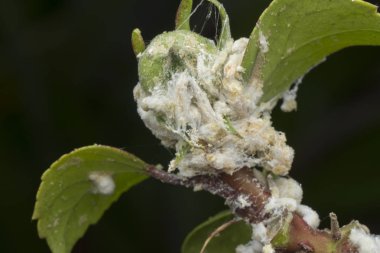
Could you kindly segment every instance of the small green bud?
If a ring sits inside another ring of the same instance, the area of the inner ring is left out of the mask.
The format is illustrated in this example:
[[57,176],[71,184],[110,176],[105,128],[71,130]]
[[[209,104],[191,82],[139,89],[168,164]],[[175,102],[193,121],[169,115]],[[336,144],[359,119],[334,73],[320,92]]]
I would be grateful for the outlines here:
[[191,0],[182,0],[176,14],[175,24],[176,30],[186,30],[190,31],[190,18],[192,9],[193,1]]
[[145,43],[141,34],[141,31],[137,28],[133,30],[131,40],[134,53],[135,53],[136,57],[145,50]]

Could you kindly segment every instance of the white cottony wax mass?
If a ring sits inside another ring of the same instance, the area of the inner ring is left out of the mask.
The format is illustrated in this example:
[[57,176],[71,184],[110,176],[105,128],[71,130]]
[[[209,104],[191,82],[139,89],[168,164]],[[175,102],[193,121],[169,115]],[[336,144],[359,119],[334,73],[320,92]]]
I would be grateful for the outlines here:
[[[140,81],[134,89],[134,95],[138,105],[138,111],[145,124],[162,143],[167,147],[176,149],[176,158],[170,162],[170,171],[177,170],[181,176],[190,177],[201,174],[214,174],[220,172],[231,174],[242,167],[259,168],[270,171],[277,175],[287,175],[291,167],[294,154],[293,149],[287,145],[285,135],[273,128],[270,116],[274,103],[261,103],[260,99],[262,95],[262,82],[258,79],[249,84],[243,84],[241,75],[244,70],[240,65],[249,39],[243,38],[234,42],[230,41],[223,50],[217,50],[213,42],[204,38],[200,39],[191,32],[185,31],[176,31],[171,33],[166,33],[155,38],[140,57],[139,68],[153,68],[154,76],[149,76],[152,72],[146,73],[140,70]],[[264,49],[266,45],[263,37],[262,45]],[[178,45],[182,41],[187,45]]]
[[94,186],[93,191],[96,195],[97,194],[109,195],[113,193],[115,188],[115,183],[111,175],[107,174],[103,172],[92,172],[89,174],[89,178],[92,182]]

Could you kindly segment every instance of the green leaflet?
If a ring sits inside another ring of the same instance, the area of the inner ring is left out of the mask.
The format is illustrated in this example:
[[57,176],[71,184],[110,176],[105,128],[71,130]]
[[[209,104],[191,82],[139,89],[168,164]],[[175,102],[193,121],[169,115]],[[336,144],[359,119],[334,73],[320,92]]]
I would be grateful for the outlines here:
[[377,12],[377,7],[361,0],[274,0],[261,16],[250,37],[249,44],[245,53],[242,65],[246,70],[244,80],[249,83],[253,79],[263,82],[264,94],[262,100],[267,101],[281,94],[291,86],[295,81],[303,76],[313,67],[324,60],[326,56],[346,47],[360,45],[380,45],[380,16]]
[[[239,222],[232,225],[222,232],[217,236],[211,240],[206,249],[205,253],[228,253],[235,252],[235,248],[240,244],[244,244],[250,241],[251,237],[251,230],[250,226],[243,221],[239,221]],[[204,243],[211,233],[220,226],[234,218],[234,215],[229,211],[223,211],[198,226],[190,232],[183,243],[181,253],[199,253]]]
[[[218,10],[220,14],[222,24],[218,42],[218,48],[223,49],[230,40],[231,42],[231,34],[230,27],[229,18],[225,9],[219,1],[215,0],[206,0],[213,4]],[[193,2],[192,0],[182,0],[177,11],[175,22],[175,26],[176,30],[186,30],[191,31],[190,24],[190,20]]]
[[[81,148],[63,156],[50,167],[42,176],[42,181],[37,195],[37,199],[33,215],[33,219],[38,219],[38,230],[40,238],[46,238],[49,246],[53,253],[69,253],[72,249],[78,239],[83,236],[89,225],[96,223],[113,202],[117,200],[122,193],[126,191],[131,187],[147,178],[147,176],[144,170],[148,165],[134,156],[128,153],[115,148],[96,145]],[[94,182],[98,175],[104,180]],[[114,191],[110,180],[114,182]]]
[[131,38],[131,41],[134,53],[135,53],[136,57],[145,50],[145,43],[141,34],[141,31],[137,28],[133,30]]
[[190,25],[190,18],[192,9],[193,1],[191,0],[182,0],[178,8],[175,21],[175,29],[178,30],[186,30],[190,31],[191,30]]
[[218,44],[218,48],[221,49],[223,49],[230,40],[231,42],[231,32],[230,27],[229,18],[225,9],[221,3],[216,0],[207,0],[210,2],[215,5],[215,6],[218,10],[220,14],[222,24],[221,25],[221,32],[219,36]]

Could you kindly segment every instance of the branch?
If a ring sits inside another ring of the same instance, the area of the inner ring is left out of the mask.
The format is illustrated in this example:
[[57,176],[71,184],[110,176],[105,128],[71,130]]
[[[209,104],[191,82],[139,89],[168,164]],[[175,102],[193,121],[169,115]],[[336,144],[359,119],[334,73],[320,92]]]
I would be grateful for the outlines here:
[[[226,202],[235,213],[239,217],[252,224],[257,224],[269,218],[271,214],[266,212],[265,207],[271,196],[270,190],[262,185],[258,179],[254,176],[252,169],[246,168],[242,168],[231,175],[224,173],[213,175],[200,175],[189,178],[185,178],[151,166],[146,170],[150,175],[164,183],[168,183],[198,190],[204,190],[224,198]],[[308,225],[298,213],[292,212],[292,217],[288,223],[284,224],[272,241],[273,246],[277,252],[286,253],[302,252],[307,253],[358,253],[358,249],[350,243],[348,236],[351,228],[346,228],[344,234],[339,227],[336,215],[331,214],[331,231],[315,229]],[[253,204],[242,207],[237,205],[240,196],[248,196],[248,201]],[[288,211],[284,210],[284,215]]]
[[[185,178],[172,173],[169,173],[164,170],[158,169],[155,167],[151,166],[146,170],[152,177],[157,179],[164,183],[183,186],[189,188],[193,188],[196,190],[204,190],[221,197],[225,199],[227,203],[238,216],[252,223],[258,223],[265,219],[263,210],[270,196],[270,192],[255,178],[251,169],[245,168],[239,170],[232,175],[229,175],[225,173],[221,173],[217,175],[200,175],[189,178]],[[243,196],[241,195],[247,196],[252,204],[246,207],[236,207],[236,204],[239,200],[239,196]]]

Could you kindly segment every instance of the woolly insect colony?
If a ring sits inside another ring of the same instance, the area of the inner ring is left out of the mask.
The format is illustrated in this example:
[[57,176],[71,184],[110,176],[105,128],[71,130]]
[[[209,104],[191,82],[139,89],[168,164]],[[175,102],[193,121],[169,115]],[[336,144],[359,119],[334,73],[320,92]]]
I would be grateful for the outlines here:
[[[236,245],[236,253],[312,252],[365,253],[380,252],[380,237],[370,235],[367,228],[355,221],[341,228],[335,215],[331,213],[331,229],[318,230],[320,221],[317,213],[309,207],[301,203],[303,194],[300,184],[288,176],[294,156],[294,150],[286,144],[285,134],[274,129],[271,120],[271,111],[282,98],[282,111],[296,110],[296,94],[302,75],[334,51],[352,45],[380,44],[380,38],[373,42],[342,39],[336,46],[317,55],[310,55],[310,61],[295,64],[292,57],[297,50],[302,50],[306,43],[287,45],[281,53],[275,43],[284,43],[283,37],[276,38],[277,29],[286,29],[293,25],[292,20],[281,16],[289,5],[306,13],[323,4],[332,9],[339,7],[345,13],[350,12],[365,19],[363,13],[375,20],[380,31],[380,20],[374,6],[362,1],[338,0],[333,3],[326,0],[275,0],[262,15],[250,38],[232,39],[228,16],[222,5],[217,0],[207,0],[218,9],[222,22],[219,40],[215,42],[191,31],[189,21],[192,14],[192,0],[182,0],[176,17],[176,30],[158,35],[146,48],[139,29],[133,31],[132,42],[138,61],[139,82],[134,89],[134,96],[138,106],[138,112],[145,124],[166,147],[176,150],[176,156],[170,163],[168,170],[151,166],[142,166],[145,173],[164,182],[207,191],[224,198],[235,216],[233,222],[243,221],[251,226],[252,238],[248,243]],[[110,172],[90,171],[88,178],[92,184],[92,194],[112,195],[117,187]],[[304,38],[313,47],[331,47],[335,40],[320,41]],[[227,230],[229,226],[222,226],[206,240],[200,252],[207,250],[208,243],[217,234]],[[295,71],[288,67],[292,63],[300,68]],[[343,23],[334,36],[341,30],[347,30]],[[35,211],[35,218],[41,219],[42,215]],[[322,38],[316,30],[312,36]],[[41,199],[37,197],[36,211]],[[187,253],[196,251],[187,251],[185,246],[182,252]],[[280,72],[279,67],[283,67],[285,71]],[[324,26],[319,32],[324,33]]]

